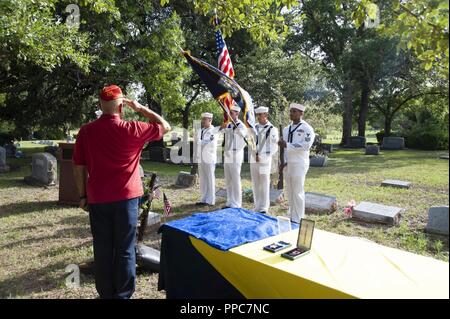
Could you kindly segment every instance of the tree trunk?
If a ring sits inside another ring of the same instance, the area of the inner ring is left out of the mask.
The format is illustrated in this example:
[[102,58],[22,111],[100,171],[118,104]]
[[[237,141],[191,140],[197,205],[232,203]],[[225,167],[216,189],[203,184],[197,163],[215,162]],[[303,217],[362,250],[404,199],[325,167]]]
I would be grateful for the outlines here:
[[344,84],[342,95],[344,111],[343,112],[343,127],[342,132],[341,145],[347,145],[352,131],[352,126],[353,104],[353,90],[352,85],[350,81]]
[[369,102],[369,98],[371,91],[369,86],[367,80],[364,80],[362,84],[360,106],[358,120],[358,136],[362,136],[365,137],[367,115]]
[[392,119],[393,119],[392,115],[385,115],[384,128],[384,135],[385,137],[389,137],[391,133],[392,123]]
[[[162,109],[159,103],[158,103],[153,99],[149,93],[146,93],[146,97],[147,103],[149,108],[160,115],[162,114]],[[162,137],[159,141],[153,141],[148,144],[147,149],[151,147],[164,147],[164,142]],[[146,87],[146,91],[149,92],[149,91]]]
[[182,125],[185,130],[188,130],[189,126],[189,109],[187,106],[183,111]]

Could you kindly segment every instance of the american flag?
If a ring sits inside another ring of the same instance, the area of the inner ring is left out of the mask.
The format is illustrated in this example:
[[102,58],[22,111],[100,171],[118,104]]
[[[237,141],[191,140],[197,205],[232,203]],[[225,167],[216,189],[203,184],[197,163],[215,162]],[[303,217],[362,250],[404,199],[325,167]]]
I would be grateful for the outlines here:
[[222,36],[220,29],[219,28],[216,32],[217,57],[218,59],[218,68],[224,73],[231,78],[234,78],[234,71],[232,63],[227,46]]
[[154,189],[151,195],[152,200],[153,199],[158,199],[159,201],[160,197],[160,193],[161,195],[160,188],[158,187]]
[[[221,71],[231,78],[234,78],[234,71],[232,63],[227,46],[224,40],[221,32],[219,27],[215,33],[217,51],[218,67]],[[223,104],[230,110],[233,100],[229,93],[227,96],[222,99]],[[219,25],[219,21],[217,17],[214,20],[214,24],[216,27]],[[228,116],[224,113],[224,119],[225,123],[228,119]]]
[[165,193],[163,193],[164,209],[164,216],[168,216],[170,214],[172,207],[170,202],[167,197]]

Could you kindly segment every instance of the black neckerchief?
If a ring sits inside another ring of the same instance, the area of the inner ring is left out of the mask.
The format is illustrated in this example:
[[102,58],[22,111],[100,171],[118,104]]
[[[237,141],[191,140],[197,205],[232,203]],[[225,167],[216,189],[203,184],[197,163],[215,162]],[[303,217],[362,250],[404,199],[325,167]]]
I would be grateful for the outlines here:
[[234,131],[240,124],[240,122],[237,122],[236,125],[234,125],[231,123],[229,124],[231,129],[232,126],[233,130]]
[[206,128],[202,128],[201,131],[201,140],[203,140],[204,132],[208,130],[210,127]]
[[230,147],[234,147],[233,150],[237,150],[235,148],[234,131],[241,123],[240,122],[236,122],[236,125],[233,125],[233,123],[230,123],[229,125],[231,129],[231,125],[233,129],[233,134],[231,134],[231,136],[228,146]]
[[288,143],[292,143],[293,135],[294,132],[301,126],[302,122],[301,122],[292,130],[291,131],[292,123],[289,127],[288,134]]
[[[265,139],[261,145],[257,148],[256,155],[259,155],[259,151],[264,147],[266,141],[270,134],[270,132],[273,127],[270,123],[263,125],[263,129],[269,128],[268,129],[265,135]],[[259,146],[258,144],[259,142],[259,132],[257,132],[256,139],[256,145]],[[260,124],[258,124],[258,128],[259,128]]]

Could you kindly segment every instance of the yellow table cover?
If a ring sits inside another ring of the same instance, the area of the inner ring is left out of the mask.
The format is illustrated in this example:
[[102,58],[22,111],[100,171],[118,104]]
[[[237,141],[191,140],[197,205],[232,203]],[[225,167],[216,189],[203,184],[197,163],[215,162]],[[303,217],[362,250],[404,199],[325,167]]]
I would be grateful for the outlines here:
[[[281,257],[281,253],[293,248],[297,241],[298,229],[286,233],[236,247],[225,252],[214,248],[202,241],[190,236],[191,243],[219,273],[247,298],[445,298],[449,299],[449,264],[435,259],[383,246],[361,238],[349,237],[315,229],[310,253],[293,261]],[[265,252],[262,247],[279,240],[289,241],[293,246],[277,253]]]

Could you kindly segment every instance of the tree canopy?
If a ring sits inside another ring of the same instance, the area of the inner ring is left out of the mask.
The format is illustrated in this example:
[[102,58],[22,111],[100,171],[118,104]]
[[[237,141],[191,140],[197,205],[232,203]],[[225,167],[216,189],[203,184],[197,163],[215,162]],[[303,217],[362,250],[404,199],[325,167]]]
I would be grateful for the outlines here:
[[[381,123],[388,135],[397,120],[407,120],[412,105],[426,109],[426,104],[433,105],[432,115],[441,118],[448,116],[447,94],[448,82],[448,1],[440,0],[401,1],[397,0],[372,1],[368,0],[303,0],[299,1],[283,0],[156,0],[146,1],[78,0],[5,0],[0,3],[0,130],[14,131],[16,136],[24,137],[34,131],[56,132],[74,128],[95,117],[94,112],[98,107],[98,92],[105,84],[114,83],[123,87],[125,91],[178,125],[186,127],[204,110],[212,110],[215,106],[202,82],[190,69],[180,54],[181,47],[215,66],[216,58],[213,18],[217,15],[235,67],[236,79],[252,96],[256,104],[270,106],[277,121],[291,100],[307,103],[324,118],[332,118],[336,127],[335,116],[341,116],[341,143],[345,144],[356,128],[359,135],[365,135],[367,124]],[[329,126],[317,116],[315,121],[325,128]],[[220,108],[215,111],[220,116]]]

